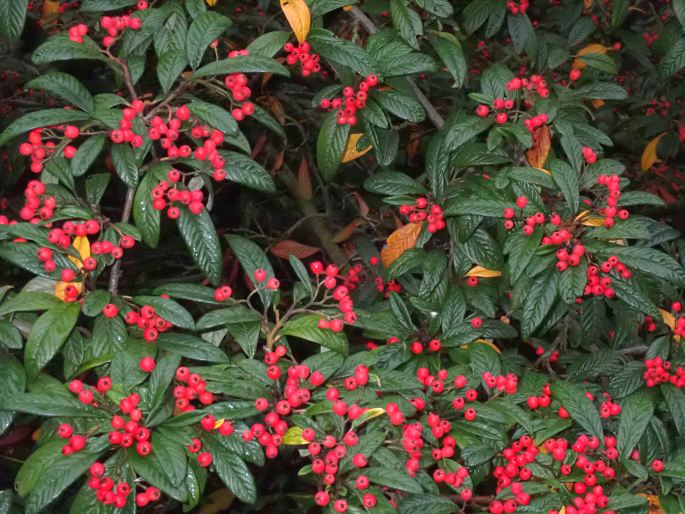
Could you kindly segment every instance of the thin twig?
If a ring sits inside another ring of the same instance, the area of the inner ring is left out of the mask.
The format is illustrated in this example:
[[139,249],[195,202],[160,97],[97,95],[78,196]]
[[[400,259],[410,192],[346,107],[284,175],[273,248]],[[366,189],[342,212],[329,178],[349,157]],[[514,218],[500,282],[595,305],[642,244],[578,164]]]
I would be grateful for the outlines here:
[[[108,289],[113,294],[117,294],[119,281],[121,277],[121,258],[114,263],[111,270]],[[128,187],[126,194],[125,202],[120,222],[123,223],[128,223],[131,214],[135,192],[135,188]]]
[[[407,77],[406,79],[415,95],[425,110],[430,121],[439,129],[444,125],[444,120],[442,117],[420,89],[412,77]],[[369,34],[377,33],[378,29],[370,18],[357,7],[353,5],[347,12],[360,23]]]

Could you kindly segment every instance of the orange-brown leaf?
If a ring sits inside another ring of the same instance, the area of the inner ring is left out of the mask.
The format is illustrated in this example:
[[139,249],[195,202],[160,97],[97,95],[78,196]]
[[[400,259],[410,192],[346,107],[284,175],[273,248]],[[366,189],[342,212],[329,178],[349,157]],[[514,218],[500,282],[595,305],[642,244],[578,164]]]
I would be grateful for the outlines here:
[[485,268],[481,266],[475,266],[464,275],[470,277],[472,276],[482,278],[494,278],[502,276],[502,272]]
[[364,217],[368,216],[369,211],[369,207],[365,200],[362,197],[358,192],[353,193],[358,203],[359,207],[360,214]]
[[657,148],[660,140],[666,133],[662,133],[650,141],[646,146],[642,154],[641,159],[641,170],[646,171],[650,168],[656,163],[658,159],[657,152]]
[[311,176],[310,178],[308,163],[305,157],[303,157],[300,163],[298,170],[298,175],[297,192],[301,199],[306,200],[310,200],[312,197],[312,193]]
[[381,251],[381,260],[384,266],[387,267],[409,249],[414,248],[418,239],[421,229],[421,223],[409,223],[396,230],[388,237],[385,245]]
[[286,260],[292,255],[302,259],[309,257],[319,251],[319,248],[307,245],[291,240],[284,240],[275,244],[270,250],[276,256]]
[[534,135],[535,140],[533,145],[527,152],[527,158],[531,166],[537,168],[542,168],[544,165],[548,157],[551,145],[551,136],[550,131],[547,125],[543,125],[536,129]]
[[311,14],[309,8],[304,0],[280,0],[280,6],[287,19],[290,26],[299,42],[304,42],[309,34],[311,23]]
[[341,243],[345,241],[351,237],[360,223],[360,220],[354,220],[332,237],[332,242],[337,243]]
[[584,47],[577,52],[577,57],[572,64],[572,68],[581,70],[585,68],[587,63],[579,57],[590,54],[605,54],[613,49],[600,44],[593,43]]

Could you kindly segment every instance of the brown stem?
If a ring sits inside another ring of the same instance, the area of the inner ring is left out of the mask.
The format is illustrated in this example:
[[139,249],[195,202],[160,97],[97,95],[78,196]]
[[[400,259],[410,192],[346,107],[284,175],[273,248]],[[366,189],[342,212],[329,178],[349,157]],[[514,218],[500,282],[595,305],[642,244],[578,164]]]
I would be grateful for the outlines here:
[[185,91],[185,89],[189,86],[190,82],[186,81],[180,84],[177,88],[172,91],[166,99],[152,109],[144,118],[146,121],[152,118],[159,110],[168,105]]
[[[435,127],[440,128],[444,125],[444,120],[428,99],[420,89],[412,77],[405,77],[415,95],[425,110],[429,119]],[[369,34],[375,34],[378,30],[372,20],[356,6],[352,6],[347,12],[360,23]]]
[[285,168],[280,171],[278,175],[281,180],[288,190],[291,196],[296,202],[301,212],[308,220],[307,222],[319,240],[323,248],[331,259],[336,265],[341,266],[345,263],[346,259],[344,254],[337,244],[333,242],[333,234],[325,217],[321,215],[311,201],[302,199],[298,191],[298,185],[297,180],[293,174],[289,169]]
[[[121,258],[114,263],[111,269],[108,289],[113,294],[117,294],[118,290],[118,284],[121,277]],[[128,187],[126,194],[125,203],[123,209],[122,216],[120,222],[123,223],[128,223],[131,214],[135,192],[134,188]]]

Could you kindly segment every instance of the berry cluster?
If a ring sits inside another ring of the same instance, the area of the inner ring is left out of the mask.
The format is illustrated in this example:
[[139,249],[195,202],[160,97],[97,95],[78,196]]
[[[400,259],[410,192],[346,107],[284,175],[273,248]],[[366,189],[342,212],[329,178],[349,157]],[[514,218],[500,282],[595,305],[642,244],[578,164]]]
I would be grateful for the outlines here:
[[191,411],[197,409],[191,402],[196,400],[203,406],[208,406],[213,404],[215,400],[214,394],[206,389],[207,385],[206,381],[198,373],[191,373],[187,367],[182,366],[177,369],[175,375],[176,380],[181,383],[173,387],[173,394],[176,408],[179,413]]
[[[53,141],[43,141],[43,131],[46,129],[37,128],[30,132],[26,142],[19,145],[19,153],[24,156],[32,158],[29,168],[33,173],[40,173],[43,169],[45,164],[50,157],[54,155],[57,144]],[[79,128],[72,126],[67,126],[70,128],[64,130],[65,137],[67,133],[78,138],[79,132]],[[72,146],[67,146],[64,150],[65,157],[70,158],[76,153],[76,149]],[[75,133],[73,129],[77,129]]]
[[510,80],[506,85],[506,89],[510,92],[522,90],[526,90],[532,93],[536,93],[541,97],[546,99],[549,95],[549,91],[546,80],[541,76],[533,73],[529,78],[523,77],[516,77]]
[[594,150],[590,147],[582,147],[582,153],[586,163],[591,164],[595,163],[597,160],[597,156]]
[[427,230],[430,233],[434,233],[445,228],[446,224],[443,218],[443,212],[441,207],[437,204],[433,203],[429,203],[425,197],[418,197],[413,205],[409,204],[400,206],[399,211],[401,215],[408,216],[410,223],[420,223],[424,221],[428,221]]
[[[427,345],[429,350],[436,353],[440,351],[442,347],[440,340],[436,339],[431,339]],[[410,346],[410,350],[413,354],[418,355],[424,352],[424,345],[418,341],[414,341]]]
[[506,6],[510,13],[516,15],[525,15],[529,7],[529,0],[519,0],[518,2],[513,0],[508,0]]
[[605,216],[604,225],[605,227],[610,228],[614,226],[614,217],[617,216],[623,220],[629,218],[629,212],[625,209],[617,209],[618,202],[621,196],[620,179],[618,175],[608,175],[601,174],[597,179],[597,183],[602,186],[607,188],[608,192],[608,195],[606,199],[607,205],[603,212]]
[[682,310],[682,304],[680,301],[676,301],[671,304],[671,311],[673,311],[677,317],[675,319],[673,330],[674,334],[681,337],[685,336],[685,315],[679,314]]
[[287,54],[286,61],[288,65],[293,66],[299,62],[302,76],[307,77],[313,73],[317,73],[321,71],[320,57],[317,53],[312,53],[310,44],[305,41],[303,41],[296,46],[289,42],[286,43],[283,48]]
[[659,33],[655,31],[645,31],[642,35],[644,39],[648,46],[650,46],[659,39]]
[[656,356],[654,359],[648,359],[644,360],[645,370],[643,377],[648,388],[655,387],[663,383],[669,383],[680,389],[685,388],[685,367],[679,366],[675,369],[675,373],[672,373],[673,369],[672,363]]
[[[89,474],[88,487],[96,491],[96,498],[98,502],[104,505],[112,505],[115,509],[120,509],[124,507],[131,492],[131,486],[126,482],[120,482],[116,484],[112,478],[105,476],[106,469],[103,463],[96,461],[89,467]],[[149,487],[144,495],[149,496],[154,496],[158,500],[161,495],[160,491],[153,487]]]
[[153,209],[160,211],[166,209],[166,214],[169,219],[177,219],[180,215],[180,209],[177,204],[185,205],[191,213],[198,215],[203,211],[204,207],[202,201],[204,197],[202,190],[190,190],[186,188],[180,189],[176,186],[171,187],[171,184],[177,184],[185,188],[185,185],[179,182],[182,173],[175,169],[170,169],[167,175],[169,181],[165,180],[160,181],[151,191]]
[[[525,222],[522,227],[522,232],[527,236],[532,235],[536,226],[544,225],[546,221],[546,217],[543,212],[538,212],[533,215],[525,217]],[[508,207],[503,210],[504,224],[504,229],[511,230],[515,227],[514,220],[516,213],[515,208]],[[523,211],[529,203],[525,196],[519,196],[516,200],[516,205],[520,210],[520,216],[523,217]],[[561,223],[560,217],[553,215],[550,221],[556,225]],[[559,223],[554,223],[555,220]]]
[[87,438],[82,435],[73,434],[73,430],[72,426],[66,423],[62,423],[57,430],[57,435],[63,439],[68,439],[67,443],[62,448],[62,454],[66,456],[84,449],[87,443]]
[[[585,246],[578,242],[558,249],[555,254],[557,260],[556,267],[560,272],[564,272],[569,267],[576,267],[580,264],[582,256],[585,254]],[[562,238],[567,235],[562,244],[567,244],[571,242],[571,235],[568,231],[564,230],[559,232],[561,236],[563,233]]]
[[369,75],[360,82],[356,91],[353,87],[348,86],[343,89],[343,98],[333,98],[332,100],[327,98],[322,99],[320,103],[321,108],[327,110],[339,110],[337,121],[338,125],[348,125],[352,126],[356,125],[358,120],[356,115],[357,111],[365,107],[368,96],[368,91],[378,85],[378,77],[375,75]]
[[149,440],[151,433],[149,429],[139,424],[140,418],[138,406],[140,399],[138,393],[133,393],[119,402],[119,407],[122,413],[129,416],[128,422],[123,416],[115,415],[111,418],[110,424],[113,430],[109,432],[108,438],[111,445],[119,445],[124,448],[128,448],[136,444],[135,448],[138,455],[143,456],[149,455],[152,451],[152,446]]
[[89,30],[87,25],[83,24],[79,24],[69,28],[68,32],[68,36],[69,40],[78,43],[83,43],[83,37],[87,34]]
[[482,379],[486,386],[492,389],[509,394],[515,394],[518,387],[518,377],[514,374],[511,373],[507,375],[494,375],[487,371],[482,373]]
[[[338,302],[338,307],[343,316],[344,322],[350,324],[356,323],[357,316],[354,310],[354,304],[352,299],[349,295],[349,289],[344,285],[338,285],[339,268],[331,263],[324,268],[323,264],[319,261],[315,261],[310,264],[310,271],[317,277],[317,282],[322,284],[327,291],[323,301],[332,298]],[[337,318],[329,320],[325,318],[321,318],[318,322],[318,328],[323,329],[329,329],[335,332],[340,332],[343,328],[343,320]],[[334,291],[329,297],[328,291]],[[322,274],[326,278],[321,279]]]
[[[231,92],[234,102],[242,102],[242,104],[232,109],[231,114],[238,121],[244,120],[246,116],[250,116],[254,114],[255,110],[255,105],[251,102],[247,100],[251,97],[252,93],[251,89],[248,85],[247,75],[241,73],[227,75],[224,80],[225,85]],[[249,55],[249,51],[245,49],[241,50],[234,50],[228,53],[228,58],[232,58]]]
[[603,392],[604,399],[600,405],[600,417],[604,419],[620,415],[622,409],[620,405],[612,401],[610,393]]
[[588,266],[587,273],[587,283],[584,289],[584,296],[604,296],[607,298],[613,298],[616,292],[611,288],[612,278],[608,275],[613,271],[617,272],[625,280],[629,279],[633,274],[624,264],[620,262],[617,256],[610,256],[606,261],[602,262],[599,266],[593,265]]
[[490,503],[488,507],[489,512],[493,514],[512,513],[516,511],[519,506],[524,506],[530,504],[530,495],[524,492],[522,483],[531,479],[533,472],[526,466],[534,462],[540,450],[529,435],[524,435],[502,451],[502,456],[507,461],[505,465],[496,466],[493,471],[493,475],[497,480],[496,492],[499,493],[508,486],[514,499],[495,500]]
[[[503,112],[514,108],[514,100],[498,98],[493,101],[493,107],[495,110],[500,112],[496,113],[495,118],[496,123],[501,125],[507,123],[509,117],[507,112]],[[479,117],[484,118],[490,115],[490,109],[486,104],[481,104],[476,107],[475,113]]]
[[390,292],[401,293],[402,289],[401,285],[395,280],[391,280],[385,283],[380,275],[375,278],[376,291],[380,293],[385,293],[386,298],[389,297]]
[[[526,401],[528,407],[532,410],[536,410],[539,408],[546,408],[550,406],[551,402],[551,390],[549,384],[545,384],[541,390],[541,394],[537,396],[533,395],[529,396]],[[538,355],[545,354],[543,349],[541,354],[538,349]],[[551,361],[554,355],[553,353],[549,360]],[[558,351],[557,356],[558,358]]]
[[[142,19],[126,15],[114,17],[103,16],[100,21],[100,25],[108,34],[102,38],[102,43],[105,48],[111,47],[116,41],[119,36],[119,33],[127,29],[136,30],[140,30],[142,26]],[[146,4],[144,8],[148,8]]]
[[[148,342],[152,342],[156,341],[160,333],[167,331],[173,326],[173,324],[159,316],[151,305],[143,305],[139,311],[131,310],[127,312],[124,317],[126,324],[131,325],[136,325],[143,333],[143,338]],[[109,316],[114,317],[118,311],[113,310],[117,308],[111,304],[107,304],[104,309],[109,309]]]
[[544,113],[537,115],[533,116],[530,118],[523,121],[524,125],[529,131],[532,135],[534,143],[538,140],[538,135],[536,129],[542,126],[547,124],[548,120],[548,115]]
[[277,290],[280,286],[280,282],[274,277],[268,278],[267,271],[261,268],[259,268],[254,271],[253,276],[254,280],[258,287],[265,285],[267,289],[273,291]]

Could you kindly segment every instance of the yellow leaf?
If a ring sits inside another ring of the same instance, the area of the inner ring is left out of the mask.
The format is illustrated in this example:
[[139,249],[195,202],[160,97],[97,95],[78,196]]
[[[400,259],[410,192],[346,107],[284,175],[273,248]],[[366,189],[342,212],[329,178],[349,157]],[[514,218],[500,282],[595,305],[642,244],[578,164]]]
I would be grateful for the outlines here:
[[214,428],[215,430],[220,428],[224,423],[225,422],[225,418],[222,418],[215,421]]
[[218,1],[219,0],[205,0],[206,4],[211,7],[216,5]]
[[550,171],[540,167],[537,167],[536,169],[550,176],[552,175]]
[[648,509],[647,514],[664,514],[664,511],[660,503],[659,497],[657,495],[642,493],[637,494],[637,496],[641,496],[647,499],[648,503]]
[[605,217],[589,217],[590,210],[585,210],[576,216],[574,221],[581,224],[586,226],[599,227],[604,225]]
[[[665,324],[673,331],[675,328],[676,321],[674,315],[668,311],[664,309],[659,308],[659,311]],[[676,342],[680,342],[681,336],[677,335],[673,335]]]
[[83,282],[70,282],[58,281],[55,287],[54,295],[62,301],[66,301],[66,297],[65,290],[68,286],[72,286],[76,287],[80,295],[83,291],[84,287]]
[[280,0],[280,5],[283,12],[296,37],[299,42],[304,42],[309,34],[311,23],[311,14],[309,8],[304,0]]
[[[490,347],[498,353],[501,353],[501,350],[495,345],[494,344],[492,339],[477,339],[471,344],[476,343],[483,344]],[[459,346],[460,349],[464,349],[464,350],[468,349],[469,345],[470,344],[466,344]]]
[[81,260],[71,255],[67,257],[78,267],[82,267],[82,261],[91,256],[90,245],[88,238],[79,236],[75,238],[72,245],[79,255]]
[[309,443],[302,437],[303,429],[296,426],[292,426],[286,433],[283,438],[283,443],[286,445],[305,445]]
[[657,148],[660,140],[666,133],[662,133],[650,141],[646,146],[642,154],[641,161],[641,170],[646,171],[650,168],[656,163],[658,159],[657,154]]
[[353,427],[357,427],[369,420],[379,416],[385,413],[385,409],[379,407],[377,408],[372,408],[366,411],[357,419],[353,423]]
[[372,145],[368,145],[368,146],[361,150],[357,150],[357,145],[363,134],[359,133],[355,133],[350,135],[344,152],[340,162],[346,163],[356,159],[366,154],[372,149]]
[[207,496],[209,500],[207,503],[203,502],[204,504],[199,510],[198,514],[217,514],[221,512],[227,512],[235,498],[235,496],[226,488],[222,488],[214,491]]
[[586,62],[579,57],[589,54],[605,54],[614,49],[611,47],[607,47],[597,43],[588,45],[581,49],[576,53],[577,57],[572,64],[572,68],[581,70],[586,67]]
[[381,251],[381,261],[386,268],[407,250],[415,247],[417,241],[421,230],[421,223],[409,223],[394,231],[388,238],[385,245]]
[[472,276],[482,278],[492,278],[499,277],[503,274],[500,271],[492,270],[485,268],[481,266],[475,266],[464,275],[470,277]]

